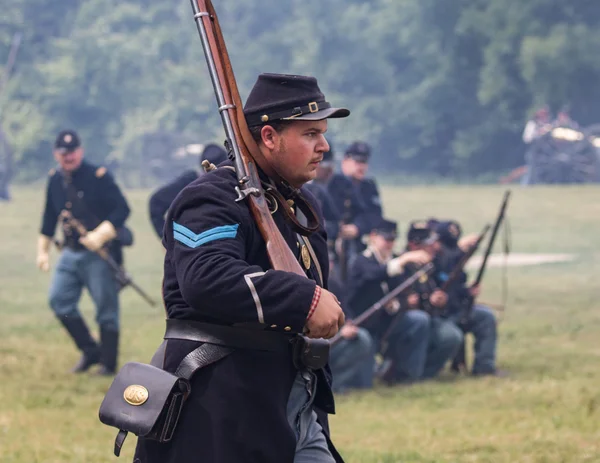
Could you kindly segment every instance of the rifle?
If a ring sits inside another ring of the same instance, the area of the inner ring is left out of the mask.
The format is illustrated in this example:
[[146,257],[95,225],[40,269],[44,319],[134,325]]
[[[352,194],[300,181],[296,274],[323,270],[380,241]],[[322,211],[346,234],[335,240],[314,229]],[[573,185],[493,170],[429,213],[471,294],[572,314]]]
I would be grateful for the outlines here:
[[442,291],[447,292],[449,288],[456,280],[460,275],[464,267],[468,261],[478,249],[481,243],[488,232],[490,228],[490,225],[486,225],[478,237],[477,241],[474,244],[462,257],[459,261],[453,268],[448,278],[440,288]]
[[[117,280],[121,287],[131,286],[138,294],[152,306],[156,306],[156,302],[135,283],[127,272],[116,262],[105,248],[102,248],[95,252],[104,260],[108,263],[114,272]],[[80,236],[85,236],[88,232],[84,225],[72,215],[71,211],[63,210],[61,216],[64,220],[68,222],[71,227],[75,228]],[[62,248],[62,246],[55,240],[56,247]]]
[[507,190],[504,195],[502,203],[492,231],[492,234],[488,243],[488,245],[484,254],[484,257],[479,270],[475,281],[472,286],[476,286],[480,284],[486,269],[487,262],[490,255],[501,224],[504,219],[507,207],[511,192],[510,190]]
[[[474,282],[471,286],[478,286],[481,282],[486,268],[487,262],[492,250],[500,226],[504,218],[510,195],[510,190],[507,190],[504,195],[500,209],[493,227],[492,233],[486,249],[476,278]],[[459,350],[457,355],[453,360],[451,370],[458,372],[461,370],[466,369],[466,347],[464,340]],[[466,308],[463,313],[462,324],[466,324],[471,313],[475,302],[473,297],[469,297]]]
[[[238,184],[235,189],[238,194],[236,201],[248,200],[250,209],[266,245],[268,257],[273,269],[291,272],[307,277],[273,220],[258,174],[256,163],[264,158],[250,132],[243,111],[243,107],[236,81],[216,13],[210,0],[191,0],[193,15],[201,40],[219,111],[226,134],[226,147],[234,161]],[[262,161],[261,168],[270,178],[278,180],[277,174],[269,170],[268,163]],[[289,214],[289,206],[282,208],[284,213]]]
[[[433,271],[434,267],[432,263],[427,263],[410,277],[391,291],[351,322],[354,326],[359,326],[384,307],[407,290],[424,274],[429,274]],[[330,341],[331,345],[333,345],[341,340],[341,335],[339,331]],[[395,316],[398,317],[399,313]]]

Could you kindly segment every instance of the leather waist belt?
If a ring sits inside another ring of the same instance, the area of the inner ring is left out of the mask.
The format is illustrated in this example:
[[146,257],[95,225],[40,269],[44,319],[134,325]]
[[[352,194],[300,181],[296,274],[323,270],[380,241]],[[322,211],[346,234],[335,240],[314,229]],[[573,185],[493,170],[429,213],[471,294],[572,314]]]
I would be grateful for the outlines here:
[[296,335],[290,335],[274,332],[212,324],[188,320],[174,319],[167,319],[167,325],[164,339],[175,339],[193,341],[219,345],[233,348],[259,350],[274,352],[287,352],[291,347]]

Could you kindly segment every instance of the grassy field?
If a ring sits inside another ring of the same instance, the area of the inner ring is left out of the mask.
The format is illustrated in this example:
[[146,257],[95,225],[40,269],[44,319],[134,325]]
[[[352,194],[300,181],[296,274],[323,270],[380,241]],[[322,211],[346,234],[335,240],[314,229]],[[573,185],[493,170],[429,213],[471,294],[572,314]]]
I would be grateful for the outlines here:
[[[500,323],[499,365],[513,373],[509,379],[472,379],[445,374],[440,380],[408,388],[378,388],[371,392],[340,397],[331,425],[335,440],[348,462],[425,462],[429,463],[470,462],[600,462],[600,321],[599,285],[600,187],[563,187],[523,189],[516,187],[509,210],[514,252],[575,253],[575,262],[509,269],[509,301]],[[35,247],[44,189],[14,189],[12,203],[0,203],[2,222],[0,229],[0,312],[0,462],[5,463],[68,463],[130,461],[135,441],[131,435],[119,460],[111,454],[115,432],[98,421],[98,408],[111,379],[67,374],[79,356],[48,308],[46,295],[51,275],[38,272],[35,266]],[[403,235],[410,219],[434,216],[459,219],[467,231],[478,231],[485,221],[492,221],[504,190],[499,187],[383,188],[386,215],[399,221]],[[130,222],[136,234],[136,246],[127,250],[128,269],[142,287],[159,299],[163,251],[150,226],[147,214],[147,191],[127,192],[133,211]],[[130,289],[121,295],[123,339],[120,361],[148,361],[163,335],[163,307],[150,308]],[[500,302],[500,269],[490,269],[486,275],[482,301]],[[85,294],[81,309],[95,329],[92,304]],[[58,255],[53,250],[52,263]]]

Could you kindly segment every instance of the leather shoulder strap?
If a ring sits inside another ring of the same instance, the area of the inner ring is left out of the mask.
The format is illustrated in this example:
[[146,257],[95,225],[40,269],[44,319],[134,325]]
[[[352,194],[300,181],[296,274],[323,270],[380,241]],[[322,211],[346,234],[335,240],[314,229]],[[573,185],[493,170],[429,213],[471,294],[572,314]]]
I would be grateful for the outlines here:
[[[324,287],[325,282],[324,281],[321,266],[308,237],[297,233],[298,240],[303,243],[307,248],[311,257],[312,262],[313,261],[318,274],[319,280],[317,283],[319,286]],[[300,223],[304,225],[307,221],[306,217],[300,208],[297,208],[296,213],[297,218]]]

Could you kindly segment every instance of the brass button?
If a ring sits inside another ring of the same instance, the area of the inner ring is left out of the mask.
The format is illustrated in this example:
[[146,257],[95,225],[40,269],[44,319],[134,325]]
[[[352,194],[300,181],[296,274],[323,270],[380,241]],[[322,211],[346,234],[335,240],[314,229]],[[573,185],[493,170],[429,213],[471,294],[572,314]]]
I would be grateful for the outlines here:
[[72,203],[69,201],[67,201],[65,205],[67,209],[70,209],[72,207]]
[[274,324],[269,327],[273,328],[277,328],[277,325]]
[[291,207],[295,206],[294,205],[294,201],[290,199],[288,200],[287,201],[288,205]]
[[289,326],[287,326],[283,329],[286,331],[291,331],[292,328]]

